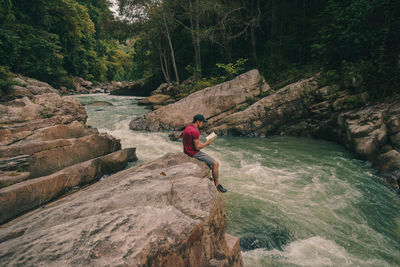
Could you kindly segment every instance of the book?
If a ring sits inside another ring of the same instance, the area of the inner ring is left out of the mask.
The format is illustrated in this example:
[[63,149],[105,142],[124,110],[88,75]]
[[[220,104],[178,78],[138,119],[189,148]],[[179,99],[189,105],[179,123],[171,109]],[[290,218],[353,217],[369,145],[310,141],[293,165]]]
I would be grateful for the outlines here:
[[213,132],[205,138],[207,139],[205,140],[210,141],[208,140],[212,141],[217,137],[217,133],[216,135],[215,132]]

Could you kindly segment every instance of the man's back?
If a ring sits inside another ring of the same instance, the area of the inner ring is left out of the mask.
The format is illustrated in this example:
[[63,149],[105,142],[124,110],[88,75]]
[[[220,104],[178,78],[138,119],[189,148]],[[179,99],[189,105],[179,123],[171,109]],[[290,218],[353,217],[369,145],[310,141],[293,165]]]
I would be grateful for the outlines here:
[[198,153],[200,151],[195,149],[194,142],[195,139],[199,139],[199,132],[195,127],[193,124],[191,124],[185,128],[182,138],[183,138],[183,143],[184,153],[192,157]]

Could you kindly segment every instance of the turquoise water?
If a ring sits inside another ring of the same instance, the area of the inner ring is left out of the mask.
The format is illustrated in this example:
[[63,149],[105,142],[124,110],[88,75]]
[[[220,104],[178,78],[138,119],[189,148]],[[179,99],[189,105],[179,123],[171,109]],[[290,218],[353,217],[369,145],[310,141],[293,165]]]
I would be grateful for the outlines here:
[[[227,232],[241,238],[243,258],[246,266],[400,266],[400,197],[383,185],[373,169],[365,162],[354,159],[343,147],[327,141],[277,136],[265,138],[218,137],[213,144],[203,150],[220,161],[220,181],[228,189],[228,193],[222,195],[227,209]],[[114,106],[99,107],[87,106],[88,124],[98,128],[102,132],[107,132],[120,139],[123,147],[136,147],[140,163],[157,158],[168,152],[182,151],[181,143],[168,141],[167,133],[154,133],[130,131],[128,127],[130,120],[149,111],[137,105],[138,97],[123,97],[104,95],[82,95],[74,96],[84,103],[100,100],[112,102]]]

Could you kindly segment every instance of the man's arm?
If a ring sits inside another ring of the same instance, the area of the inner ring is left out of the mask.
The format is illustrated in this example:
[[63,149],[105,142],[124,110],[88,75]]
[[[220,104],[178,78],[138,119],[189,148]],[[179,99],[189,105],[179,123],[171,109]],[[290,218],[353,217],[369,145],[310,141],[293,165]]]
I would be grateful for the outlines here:
[[205,147],[211,144],[211,141],[209,140],[205,143],[201,143],[199,139],[194,139],[194,145],[196,150],[200,150]]

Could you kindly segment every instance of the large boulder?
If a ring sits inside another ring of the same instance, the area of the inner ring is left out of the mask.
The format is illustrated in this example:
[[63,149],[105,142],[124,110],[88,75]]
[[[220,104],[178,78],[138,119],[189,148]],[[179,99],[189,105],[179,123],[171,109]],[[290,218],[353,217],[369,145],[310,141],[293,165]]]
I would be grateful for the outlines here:
[[51,93],[57,93],[59,92],[47,83],[34,79],[20,75],[18,75],[13,79],[16,84],[17,85],[13,86],[7,96],[4,96],[5,100],[9,101],[17,98],[21,98],[25,97],[32,98],[36,95]]
[[206,118],[211,119],[218,116],[239,108],[241,104],[245,103],[247,99],[257,96],[269,89],[269,86],[263,80],[257,70],[252,70],[241,75],[230,81],[198,91],[175,103],[160,108],[154,111],[134,120],[130,124],[130,129],[137,130],[159,131],[160,130],[180,130],[191,122],[194,115],[201,112]]
[[384,122],[384,110],[378,109],[372,106],[360,110],[344,112],[339,115],[337,124],[340,125],[341,133],[340,139],[342,144],[343,144],[352,151],[356,153],[359,158],[373,162],[380,153],[382,148],[387,142],[387,128]]
[[388,133],[389,139],[391,143],[396,149],[400,150],[400,102],[397,102],[392,105],[387,109],[387,113],[385,115],[384,119],[387,123]]
[[281,126],[290,124],[307,116],[307,111],[304,107],[303,100],[303,94],[304,90],[317,87],[315,79],[311,78],[291,84],[280,89],[261,99],[243,110],[221,118],[212,118],[209,123],[209,131],[214,131],[221,134],[250,135],[270,135],[276,133],[276,129]]
[[84,93],[82,94],[90,93],[90,91],[93,87],[93,83],[90,81],[84,79],[80,77],[74,77],[74,81],[73,81],[75,88],[74,93]]
[[224,204],[215,187],[207,178],[209,170],[206,165],[181,153],[167,155],[155,161],[119,172],[83,190],[52,203],[0,228],[0,256],[3,265],[55,265],[70,266],[75,265],[102,266],[243,266],[238,239],[225,234],[226,217]]

